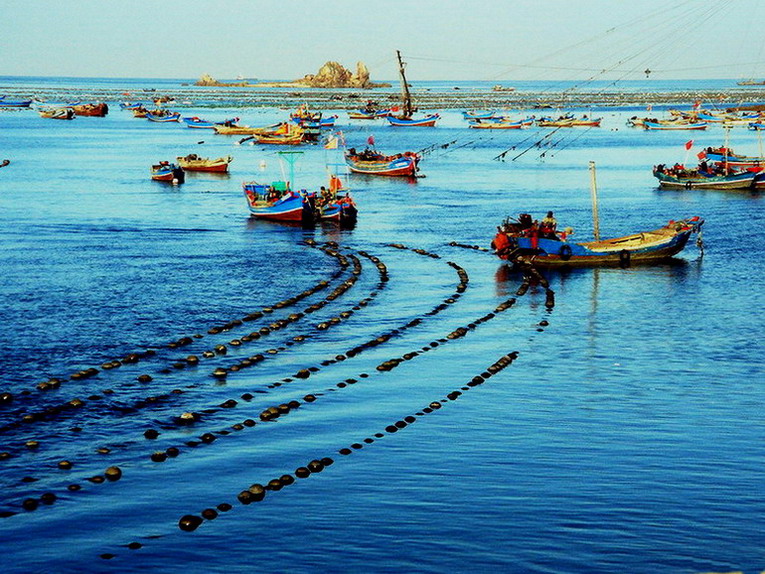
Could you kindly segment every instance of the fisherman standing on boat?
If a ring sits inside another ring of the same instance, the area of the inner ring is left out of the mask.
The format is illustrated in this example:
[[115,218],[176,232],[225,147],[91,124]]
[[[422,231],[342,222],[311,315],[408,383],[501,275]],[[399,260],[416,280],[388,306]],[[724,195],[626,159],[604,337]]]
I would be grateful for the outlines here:
[[557,220],[555,219],[552,211],[548,211],[546,217],[541,220],[540,227],[540,234],[542,237],[553,238],[554,240],[557,227]]

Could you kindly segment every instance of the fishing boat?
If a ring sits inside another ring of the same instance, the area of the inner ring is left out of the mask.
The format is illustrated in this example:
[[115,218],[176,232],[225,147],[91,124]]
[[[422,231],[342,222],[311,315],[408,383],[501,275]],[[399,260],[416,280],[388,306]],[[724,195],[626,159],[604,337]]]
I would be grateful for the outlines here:
[[[348,191],[344,189],[340,180],[336,175],[330,175],[329,188],[325,190],[323,187],[322,193],[317,197],[316,202],[318,217],[319,221],[333,223],[343,227],[349,228],[355,226],[357,221],[358,211],[356,206]],[[344,190],[346,193],[341,195]]]
[[162,162],[152,165],[151,170],[151,179],[157,181],[180,183],[183,183],[185,179],[185,173],[183,169],[177,165],[163,160]]
[[243,189],[251,216],[256,218],[276,221],[298,223],[308,226],[315,224],[315,195],[310,197],[307,193],[290,190],[289,182],[281,181],[276,181],[270,184],[260,184],[254,181],[243,182]]
[[349,119],[360,120],[367,120],[383,118],[391,114],[391,110],[387,109],[381,110],[376,108],[373,102],[369,101],[364,108],[348,112]]
[[142,105],[132,109],[133,117],[138,118],[146,118],[149,111],[147,108]]
[[714,148],[708,147],[700,153],[699,157],[710,161],[722,163],[735,168],[756,167],[765,165],[765,157],[761,156],[747,156],[734,153],[732,149],[725,147]]
[[601,118],[590,118],[586,115],[579,118],[574,117],[571,113],[557,118],[544,117],[537,120],[537,125],[540,127],[554,127],[558,128],[567,127],[599,127],[602,120]]
[[247,136],[272,134],[278,131],[280,128],[286,130],[287,123],[281,122],[262,127],[253,127],[244,125],[240,125],[233,122],[224,122],[224,125],[215,125],[214,128],[216,134],[225,135],[249,135]]
[[403,176],[414,177],[418,170],[418,165],[421,158],[415,152],[406,152],[389,156],[381,154],[373,150],[367,149],[359,153],[353,148],[349,148],[344,155],[345,161],[351,172],[368,175],[391,176]]
[[644,129],[649,130],[702,130],[707,128],[708,124],[705,122],[670,121],[654,121],[644,120],[643,125]]
[[671,258],[683,250],[692,234],[700,232],[704,221],[699,216],[683,220],[673,221],[657,229],[632,234],[621,237],[578,243],[570,242],[559,234],[543,237],[535,235],[520,223],[503,222],[492,242],[492,247],[500,259],[517,262],[522,261],[538,267],[554,268],[600,266],[628,266],[632,264],[644,264],[661,262]]
[[529,125],[525,120],[507,121],[495,121],[492,119],[488,120],[484,119],[477,119],[469,122],[469,128],[478,129],[523,129]]
[[257,135],[253,135],[253,144],[276,145],[299,145],[303,143],[304,139],[304,131],[299,129],[284,133],[277,133]]
[[404,71],[405,65],[402,60],[400,51],[396,50],[399,66],[403,104],[402,114],[398,115],[389,114],[385,117],[391,126],[402,127],[434,127],[440,116],[436,113],[419,118],[413,118],[414,109],[412,105],[412,101]]
[[76,115],[82,116],[103,117],[108,114],[108,104],[101,102],[97,103],[88,103],[71,105]]
[[143,104],[139,102],[133,102],[135,103],[127,102],[123,102],[119,104],[120,109],[124,109],[131,110],[143,107]]
[[168,110],[157,109],[152,111],[147,112],[145,116],[149,121],[156,122],[177,122],[180,120],[181,114],[177,112],[172,112]]
[[44,118],[56,119],[61,120],[73,120],[76,116],[74,110],[70,107],[57,107],[55,108],[42,108],[38,110],[40,116]]
[[0,108],[25,107],[30,107],[33,100],[20,100],[8,99],[5,95],[0,98]]
[[600,239],[597,196],[594,162],[590,162],[591,190],[594,230],[594,241],[576,243],[568,241],[573,231],[567,227],[563,232],[559,232],[551,211],[539,226],[529,214],[523,214],[516,220],[506,219],[499,228],[490,245],[499,258],[513,263],[552,268],[614,266],[626,267],[632,264],[655,263],[667,260],[684,249],[692,233],[700,234],[704,220],[696,216],[688,219],[670,221],[660,228],[609,239]]
[[224,173],[228,171],[229,164],[234,160],[232,156],[221,157],[214,159],[202,158],[193,153],[186,156],[182,156],[177,157],[178,164],[184,171],[190,171],[220,173]]
[[752,168],[741,171],[728,169],[726,173],[719,173],[713,170],[704,170],[700,168],[691,168],[677,167],[669,168],[662,165],[654,166],[653,174],[659,181],[660,187],[682,189],[716,189],[720,190],[739,189],[746,189],[752,187],[761,168]]
[[217,126],[227,126],[235,124],[240,118],[233,118],[225,120],[221,122],[213,122],[202,119],[196,116],[190,117],[183,117],[182,122],[186,124],[188,128],[201,129],[213,129]]
[[464,119],[469,120],[482,120],[491,119],[495,117],[497,112],[492,110],[463,110],[462,113]]

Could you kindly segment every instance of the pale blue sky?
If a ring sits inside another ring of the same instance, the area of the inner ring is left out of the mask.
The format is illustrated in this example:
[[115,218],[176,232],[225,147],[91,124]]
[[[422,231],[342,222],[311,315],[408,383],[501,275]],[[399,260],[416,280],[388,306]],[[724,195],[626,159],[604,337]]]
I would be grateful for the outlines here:
[[102,1],[79,0],[0,0],[0,75],[43,75],[196,78],[206,72],[217,78],[293,79],[315,71],[326,61],[335,60],[352,69],[360,59],[370,68],[373,80],[396,79],[395,50],[400,49],[408,63],[408,76],[413,80],[485,80],[508,83],[515,80],[611,78],[636,79],[645,77],[642,70],[651,69],[654,79],[765,76],[765,36],[759,27],[765,8],[761,0],[644,0],[516,0],[485,2],[446,0],[353,0],[218,0]]

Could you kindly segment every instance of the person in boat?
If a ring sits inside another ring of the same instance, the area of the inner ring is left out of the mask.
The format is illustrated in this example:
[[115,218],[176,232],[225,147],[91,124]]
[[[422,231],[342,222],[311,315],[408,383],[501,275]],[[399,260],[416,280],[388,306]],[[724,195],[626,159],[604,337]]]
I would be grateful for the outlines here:
[[542,220],[539,226],[539,230],[540,236],[545,238],[556,239],[557,221],[554,216],[552,211],[548,211],[546,216]]
[[574,234],[574,230],[570,227],[566,227],[563,231],[558,234],[559,239],[564,242],[566,242],[569,236]]

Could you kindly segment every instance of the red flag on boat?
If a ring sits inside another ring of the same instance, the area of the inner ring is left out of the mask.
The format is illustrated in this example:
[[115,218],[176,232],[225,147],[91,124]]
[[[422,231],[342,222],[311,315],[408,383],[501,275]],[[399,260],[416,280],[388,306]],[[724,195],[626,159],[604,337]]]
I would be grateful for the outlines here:
[[700,109],[701,105],[701,100],[697,100],[694,102],[693,109],[696,110]]
[[688,140],[690,141],[686,142],[685,147],[686,150],[690,150],[692,148],[693,144],[693,140]]
[[699,160],[703,160],[707,158],[707,154],[706,154],[705,150],[703,150],[697,154],[697,156]]
[[370,135],[367,140],[368,145],[373,146],[374,146],[375,142],[374,136],[372,135]]
[[399,110],[399,106],[396,105],[396,106],[391,107],[391,111],[395,113],[397,113]]

